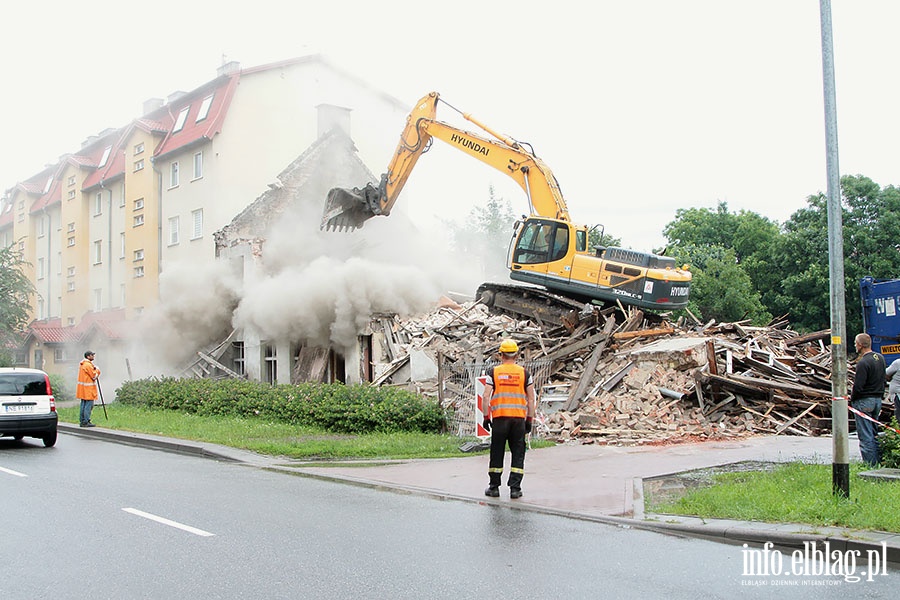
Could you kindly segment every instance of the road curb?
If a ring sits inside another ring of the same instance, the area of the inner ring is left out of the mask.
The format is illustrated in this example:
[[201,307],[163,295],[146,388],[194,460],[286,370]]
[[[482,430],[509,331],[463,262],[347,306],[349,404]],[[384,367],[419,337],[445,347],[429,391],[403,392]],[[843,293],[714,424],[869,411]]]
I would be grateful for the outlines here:
[[304,467],[285,465],[275,457],[268,457],[264,460],[248,460],[257,453],[242,451],[231,451],[226,447],[215,449],[200,443],[96,427],[82,428],[73,424],[60,422],[58,426],[61,431],[78,436],[170,452],[252,466],[274,472],[442,500],[451,500],[524,511],[660,533],[681,537],[704,539],[732,545],[747,545],[757,549],[767,542],[771,542],[777,549],[792,551],[805,548],[804,543],[829,544],[830,549],[844,552],[857,549],[863,556],[867,551],[880,552],[885,548],[888,562],[895,566],[900,564],[900,535],[883,532],[853,530],[797,524],[776,524],[688,517],[678,515],[646,514],[643,519],[606,515],[594,515],[530,504],[525,500],[511,500],[465,496],[428,488],[392,483],[345,475],[308,471]]

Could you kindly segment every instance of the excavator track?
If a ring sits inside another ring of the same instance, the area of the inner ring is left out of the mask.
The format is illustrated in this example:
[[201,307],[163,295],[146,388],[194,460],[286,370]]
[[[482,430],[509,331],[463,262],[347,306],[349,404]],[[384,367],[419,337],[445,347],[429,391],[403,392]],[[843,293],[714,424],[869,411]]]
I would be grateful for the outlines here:
[[545,324],[557,325],[572,330],[586,318],[594,318],[594,305],[551,293],[543,289],[529,286],[492,283],[488,282],[480,285],[475,296],[494,313],[506,314],[518,318],[527,318]]

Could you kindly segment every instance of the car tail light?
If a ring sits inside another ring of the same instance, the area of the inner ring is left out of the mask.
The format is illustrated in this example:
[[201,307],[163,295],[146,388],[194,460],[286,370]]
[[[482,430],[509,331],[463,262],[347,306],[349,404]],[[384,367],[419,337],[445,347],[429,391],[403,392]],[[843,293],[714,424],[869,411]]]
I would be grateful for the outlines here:
[[45,374],[46,390],[47,395],[52,395],[53,394],[50,381],[49,376]]
[[49,399],[50,401],[50,411],[52,412],[56,412],[56,408],[55,399],[52,395]]

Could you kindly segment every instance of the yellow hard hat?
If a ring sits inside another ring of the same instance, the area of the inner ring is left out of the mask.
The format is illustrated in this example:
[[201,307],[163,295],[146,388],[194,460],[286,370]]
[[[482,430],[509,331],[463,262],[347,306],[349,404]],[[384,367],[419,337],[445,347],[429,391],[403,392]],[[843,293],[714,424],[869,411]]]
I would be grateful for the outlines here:
[[501,343],[499,349],[499,353],[518,353],[518,345],[514,340],[510,339],[504,339]]

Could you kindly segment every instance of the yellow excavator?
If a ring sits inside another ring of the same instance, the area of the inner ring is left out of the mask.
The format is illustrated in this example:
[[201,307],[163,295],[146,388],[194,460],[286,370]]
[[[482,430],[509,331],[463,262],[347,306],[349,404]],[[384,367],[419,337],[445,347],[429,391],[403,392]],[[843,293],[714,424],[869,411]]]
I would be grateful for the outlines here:
[[[409,115],[394,156],[377,185],[370,183],[361,188],[333,188],[328,192],[321,227],[326,230],[352,230],[360,227],[371,217],[389,214],[420,156],[429,149],[435,137],[513,178],[524,191],[529,204],[530,216],[516,223],[508,257],[511,279],[528,285],[483,283],[475,296],[493,309],[569,326],[572,312],[584,309],[586,303],[621,303],[655,311],[681,308],[688,304],[691,274],[686,267],[677,268],[674,258],[615,247],[598,247],[588,250],[589,227],[573,224],[556,178],[548,166],[536,156],[530,145],[494,131],[467,113],[463,113],[442,99],[437,92],[431,92],[419,100]],[[493,137],[472,133],[435,119],[439,101]]]

